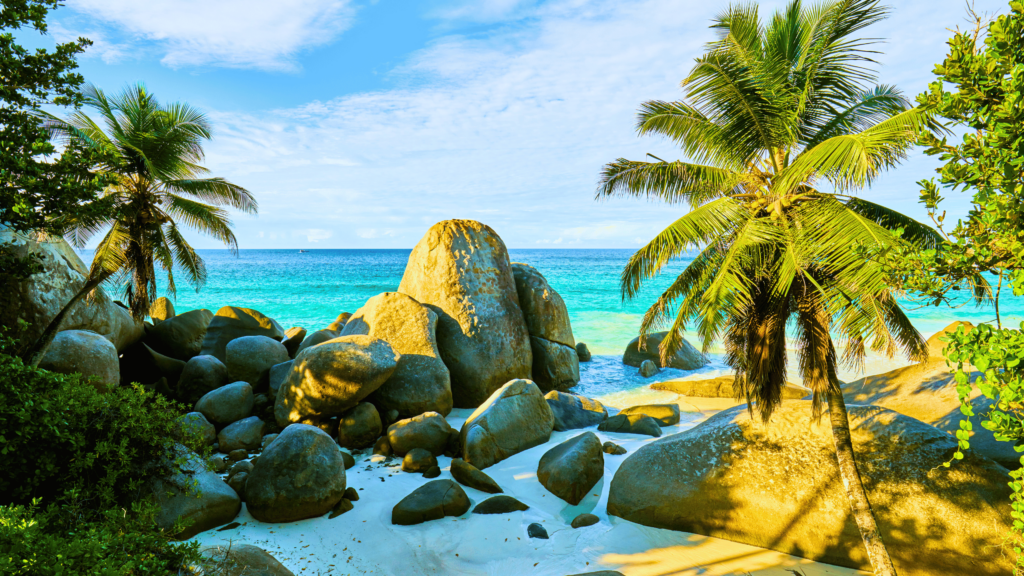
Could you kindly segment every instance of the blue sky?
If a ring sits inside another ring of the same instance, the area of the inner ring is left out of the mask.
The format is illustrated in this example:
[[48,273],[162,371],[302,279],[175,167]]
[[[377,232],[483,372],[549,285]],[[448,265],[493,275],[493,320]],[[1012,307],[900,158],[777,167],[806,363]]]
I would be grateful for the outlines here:
[[[80,61],[85,78],[109,92],[141,80],[163,101],[184,100],[203,109],[214,123],[214,139],[206,147],[209,169],[253,191],[261,205],[259,216],[236,215],[234,223],[241,248],[401,248],[413,246],[432,223],[449,218],[472,218],[493,226],[510,247],[638,247],[682,213],[684,208],[634,200],[594,201],[594,193],[601,165],[620,157],[640,159],[649,152],[664,158],[678,158],[672,143],[634,135],[634,114],[641,101],[680,98],[679,83],[711,36],[708,21],[728,4],[721,0],[549,0],[426,0],[70,0],[51,17],[50,35],[58,41],[84,35],[96,43]],[[943,59],[949,28],[964,24],[963,0],[897,1],[888,20],[867,32],[883,39],[879,82],[895,84],[911,97],[926,87],[933,65]],[[931,174],[935,161],[915,153],[901,168],[861,193],[864,197],[922,218],[914,182]],[[978,11],[1004,11],[1005,1],[976,0]],[[216,241],[193,235],[196,247],[217,248]],[[967,204],[952,193],[952,213]],[[764,15],[783,3],[761,2]]]

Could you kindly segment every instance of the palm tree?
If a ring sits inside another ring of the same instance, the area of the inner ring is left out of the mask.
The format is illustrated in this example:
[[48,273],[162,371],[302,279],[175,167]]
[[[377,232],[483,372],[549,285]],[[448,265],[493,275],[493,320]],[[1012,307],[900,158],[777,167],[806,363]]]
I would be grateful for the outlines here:
[[891,355],[901,350],[913,360],[927,356],[925,341],[901,310],[879,267],[864,252],[906,242],[934,247],[940,238],[932,229],[894,211],[849,195],[898,163],[932,121],[891,86],[876,86],[869,41],[851,36],[887,16],[876,0],[834,0],[809,7],[793,0],[764,25],[755,6],[729,7],[711,26],[718,34],[683,82],[684,101],[643,103],[638,116],[638,134],[666,136],[678,144],[690,161],[633,161],[621,158],[604,167],[598,197],[629,196],[689,204],[692,209],[632,256],[621,275],[623,298],[635,298],[644,281],[658,274],[668,262],[695,248],[700,252],[648,310],[641,325],[642,337],[672,321],[659,353],[666,359],[680,349],[685,328],[693,321],[705,351],[721,339],[740,394],[765,422],[780,403],[787,370],[787,338],[796,343],[800,377],[812,391],[814,416],[819,416],[827,402],[841,476],[875,573],[895,575],[855,462],[847,414],[838,378],[836,340],[842,347],[842,362],[855,367],[862,364],[867,348]]
[[79,110],[65,120],[50,116],[49,127],[57,137],[100,151],[106,160],[96,169],[114,179],[97,202],[103,203],[102,216],[60,222],[71,243],[80,248],[99,232],[107,230],[97,247],[86,285],[54,319],[26,357],[36,366],[56,333],[65,314],[89,291],[113,276],[121,288],[123,296],[136,319],[143,319],[157,293],[157,265],[166,272],[166,293],[176,295],[175,266],[197,290],[206,282],[206,270],[203,260],[184,238],[178,222],[220,240],[236,253],[237,243],[225,205],[252,214],[257,213],[257,202],[247,190],[221,178],[205,176],[209,171],[200,164],[204,158],[202,142],[211,138],[209,122],[202,113],[185,103],[160,104],[140,83],[111,98],[91,85],[84,90],[86,104],[100,112],[100,124]]

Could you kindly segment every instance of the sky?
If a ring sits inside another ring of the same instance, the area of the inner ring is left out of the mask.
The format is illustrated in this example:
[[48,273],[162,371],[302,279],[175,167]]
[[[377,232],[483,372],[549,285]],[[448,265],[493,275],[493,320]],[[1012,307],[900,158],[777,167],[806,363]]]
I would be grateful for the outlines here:
[[[95,43],[79,61],[86,80],[111,93],[140,81],[163,102],[185,101],[205,111],[213,125],[213,139],[204,146],[210,171],[250,190],[259,202],[259,215],[232,215],[240,248],[410,248],[439,220],[468,217],[491,225],[511,248],[637,248],[685,212],[685,207],[632,199],[594,200],[601,166],[620,157],[643,160],[647,152],[668,160],[681,157],[671,141],[635,135],[637,106],[648,99],[680,100],[680,82],[712,36],[709,21],[728,5],[724,0],[366,0],[69,0],[50,17],[49,36],[38,45],[85,36]],[[878,45],[879,83],[895,84],[912,98],[928,85],[934,65],[944,58],[950,28],[964,25],[964,0],[890,0],[891,16],[864,34],[886,40]],[[878,179],[862,196],[924,220],[915,181],[930,177],[938,162],[916,151],[899,169]],[[994,13],[1007,10],[1005,1],[976,0],[976,10]],[[222,248],[217,241],[193,233],[189,237],[197,248]],[[950,193],[951,218],[968,205],[964,196]],[[783,2],[760,2],[765,18]]]

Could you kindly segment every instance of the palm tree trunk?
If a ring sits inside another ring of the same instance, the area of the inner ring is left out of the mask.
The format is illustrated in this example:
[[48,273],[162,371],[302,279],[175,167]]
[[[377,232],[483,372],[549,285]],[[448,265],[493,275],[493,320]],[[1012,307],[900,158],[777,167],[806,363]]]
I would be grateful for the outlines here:
[[827,395],[831,422],[840,474],[847,492],[853,515],[859,529],[876,576],[895,576],[896,572],[882,538],[855,460],[846,404],[841,393],[834,392]]
[[89,278],[85,284],[49,323],[40,336],[24,355],[27,364],[37,368],[59,330],[63,320],[73,309],[82,298],[96,288],[112,275],[108,272],[102,272],[97,276]]

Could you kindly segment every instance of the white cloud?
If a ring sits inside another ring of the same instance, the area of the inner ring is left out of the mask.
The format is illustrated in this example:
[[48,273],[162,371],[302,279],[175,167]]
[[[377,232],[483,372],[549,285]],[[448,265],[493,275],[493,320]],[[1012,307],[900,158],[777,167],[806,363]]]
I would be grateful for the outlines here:
[[[278,70],[296,69],[295,56],[304,49],[324,44],[334,39],[351,25],[354,10],[349,0],[143,0],[68,0],[69,7],[94,19],[96,24],[110,25],[151,44],[163,54],[161,62],[170,67],[207,65]],[[96,33],[90,33],[90,38],[96,39]]]
[[321,229],[308,229],[300,234],[305,234],[308,242],[314,243],[331,238],[334,234],[329,231]]
[[129,44],[111,41],[106,33],[93,29],[78,32],[69,30],[60,22],[53,22],[48,25],[48,30],[57,42],[63,43],[76,40],[80,37],[86,37],[93,43],[83,54],[83,58],[99,58],[105,63],[110,64],[120,62],[136,56]]
[[[561,0],[533,10],[520,23],[483,36],[448,36],[411,55],[393,74],[400,88],[347,95],[290,109],[263,112],[211,111],[217,136],[208,149],[208,164],[215,172],[251,189],[261,202],[260,226],[287,228],[327,227],[337,231],[331,246],[411,247],[432,223],[447,218],[475,218],[492,225],[510,247],[529,246],[559,238],[576,247],[635,247],[684,213],[684,207],[627,199],[594,202],[594,194],[601,165],[618,157],[641,159],[648,151],[666,159],[679,157],[673,143],[634,135],[635,109],[646,99],[678,99],[680,82],[713,33],[706,26],[722,6],[706,2],[682,7],[674,0],[645,0],[627,3],[611,0]],[[886,25],[867,33],[891,37],[910,24],[916,29],[914,38],[900,37],[900,51],[888,57],[883,81],[898,81],[911,96],[925,87],[917,80],[907,81],[907,70],[928,70],[944,56],[945,21],[923,21],[919,9],[897,10]],[[884,203],[915,213],[917,194],[903,185],[928,176],[929,165],[912,163],[899,172],[901,180],[884,179],[864,196],[878,200],[890,193],[899,199]],[[960,10],[959,0],[941,0],[941,9]],[[345,159],[336,164],[310,158]],[[238,226],[257,226],[241,219]]]

